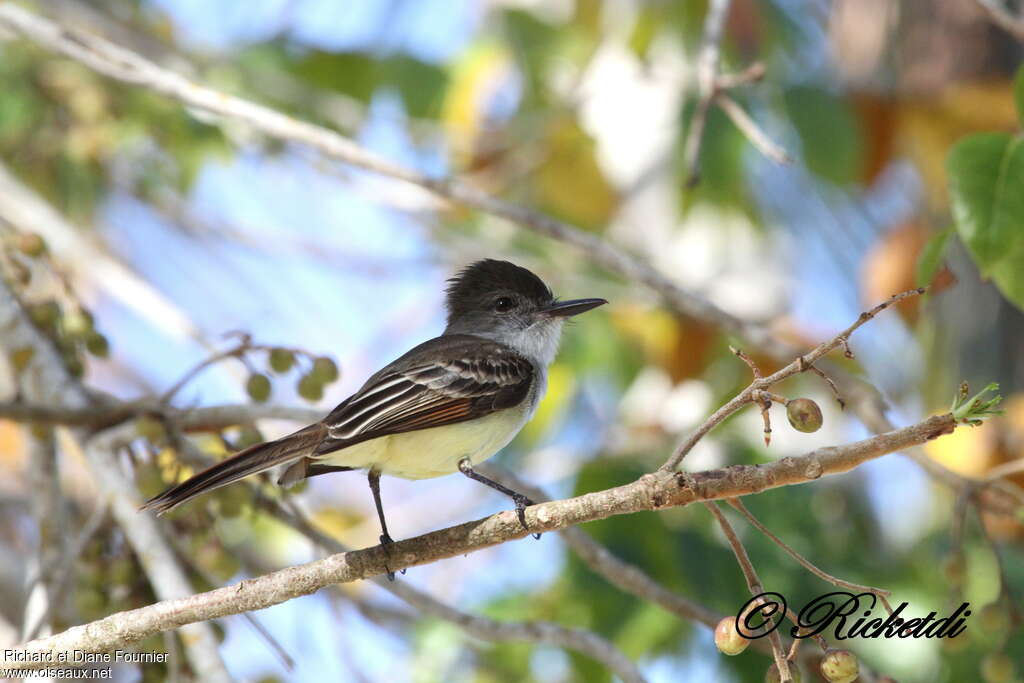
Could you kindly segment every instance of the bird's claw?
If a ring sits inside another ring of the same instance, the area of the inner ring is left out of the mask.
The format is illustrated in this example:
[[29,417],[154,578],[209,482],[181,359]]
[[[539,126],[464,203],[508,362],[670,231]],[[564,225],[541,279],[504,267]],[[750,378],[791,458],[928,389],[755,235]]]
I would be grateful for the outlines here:
[[[525,517],[525,508],[526,508],[535,504],[531,499],[521,494],[517,493],[513,495],[513,500],[515,504],[518,518],[523,528],[529,530]],[[535,539],[539,539],[542,535],[539,533],[533,533],[532,535]]]
[[[385,554],[389,554],[388,546],[393,544],[394,542],[388,534],[384,533],[379,538],[380,544],[384,550]],[[389,581],[395,581],[395,572],[391,571],[385,563],[386,574]],[[406,569],[402,568],[399,572],[404,575],[406,573]]]

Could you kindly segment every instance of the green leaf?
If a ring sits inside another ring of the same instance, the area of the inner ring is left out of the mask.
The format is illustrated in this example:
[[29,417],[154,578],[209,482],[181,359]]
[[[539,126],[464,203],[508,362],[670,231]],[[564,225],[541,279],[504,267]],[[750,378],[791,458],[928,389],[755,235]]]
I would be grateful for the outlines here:
[[916,269],[916,285],[920,287],[928,286],[932,281],[942,262],[949,243],[949,238],[954,231],[950,228],[941,231],[930,238],[919,257]]
[[1019,120],[1022,127],[1024,127],[1024,64],[1018,70],[1014,82],[1014,96]]
[[1007,133],[981,133],[969,136],[958,142],[950,152],[947,163],[953,212],[958,233],[975,260],[984,277],[990,277],[995,267],[1003,260],[1011,257],[1024,247],[1024,139]]
[[813,173],[836,184],[848,184],[860,177],[863,165],[863,148],[861,132],[854,114],[846,102],[821,88],[809,87],[797,87],[784,92],[784,104],[788,115],[801,139],[804,159],[807,166]]

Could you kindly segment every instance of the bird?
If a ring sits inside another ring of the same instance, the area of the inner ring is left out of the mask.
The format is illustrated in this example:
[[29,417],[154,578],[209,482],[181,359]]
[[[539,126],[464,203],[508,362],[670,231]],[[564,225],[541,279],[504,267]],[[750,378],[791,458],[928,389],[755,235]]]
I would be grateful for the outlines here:
[[559,301],[542,279],[529,270],[505,260],[483,259],[468,265],[447,282],[445,302],[448,320],[442,334],[417,346],[379,370],[321,420],[281,438],[248,447],[148,500],[139,508],[161,515],[200,495],[258,473],[284,466],[278,484],[287,487],[307,478],[333,472],[365,470],[381,527],[380,543],[385,546],[393,543],[386,523],[380,491],[381,474],[414,480],[432,478],[459,472],[512,498],[521,525],[526,528],[525,510],[533,501],[476,471],[474,467],[504,448],[533,416],[546,389],[548,368],[556,357],[565,320],[609,302],[599,297]]

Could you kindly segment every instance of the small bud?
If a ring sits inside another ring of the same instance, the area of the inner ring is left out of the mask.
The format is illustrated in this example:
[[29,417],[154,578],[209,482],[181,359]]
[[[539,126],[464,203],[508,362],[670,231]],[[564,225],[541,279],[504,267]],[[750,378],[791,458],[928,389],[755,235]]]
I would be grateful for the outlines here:
[[86,338],[85,345],[88,352],[94,356],[104,358],[109,355],[109,343],[106,337],[98,332],[91,331]]
[[269,354],[269,365],[272,370],[277,373],[284,373],[288,371],[293,367],[295,360],[294,354],[289,350],[281,348],[273,348]]
[[817,431],[821,428],[823,420],[822,414],[820,408],[813,400],[805,398],[799,398],[787,402],[787,416],[792,427],[798,431],[807,433],[811,433]]
[[30,257],[37,258],[46,253],[46,245],[45,241],[40,235],[33,233],[21,233],[17,235],[15,243],[18,250]]
[[718,649],[726,655],[732,656],[742,653],[748,646],[750,641],[743,637],[738,631],[736,627],[736,618],[732,616],[728,616],[721,619],[717,625],[714,632],[715,643]]
[[828,649],[825,653],[820,665],[821,672],[825,679],[831,683],[851,683],[859,676],[859,664],[855,655],[848,650]]
[[336,381],[339,376],[337,365],[330,358],[324,357],[319,357],[314,360],[311,374],[316,375],[320,382],[324,384],[330,383]]
[[318,402],[323,396],[323,384],[315,374],[311,373],[302,377],[298,383],[297,390],[300,396],[310,402]]
[[271,392],[271,384],[269,379],[266,375],[259,373],[253,373],[249,378],[246,385],[246,390],[251,399],[259,403],[265,402],[269,399]]
[[[765,683],[781,683],[782,679],[781,674],[778,669],[777,665],[773,662],[766,672],[765,679]],[[802,673],[795,662],[789,661],[788,666],[791,680],[795,683],[802,683]]]

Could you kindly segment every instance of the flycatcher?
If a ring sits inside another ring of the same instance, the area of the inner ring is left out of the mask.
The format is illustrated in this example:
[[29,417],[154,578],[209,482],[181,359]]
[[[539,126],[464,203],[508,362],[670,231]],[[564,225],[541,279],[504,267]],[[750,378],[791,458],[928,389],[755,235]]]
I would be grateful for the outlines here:
[[308,477],[336,471],[366,470],[382,529],[381,544],[391,544],[381,502],[379,480],[381,473],[416,480],[460,472],[513,498],[521,524],[526,527],[524,509],[533,504],[528,498],[476,472],[473,467],[505,447],[533,415],[546,387],[547,369],[557,353],[563,321],[607,302],[598,298],[558,301],[541,279],[528,270],[508,262],[488,259],[471,264],[450,280],[447,290],[447,325],[442,335],[417,346],[379,371],[322,420],[285,437],[248,448],[149,500],[141,507],[162,514],[196,496],[276,466],[287,466],[277,483],[288,486]]

